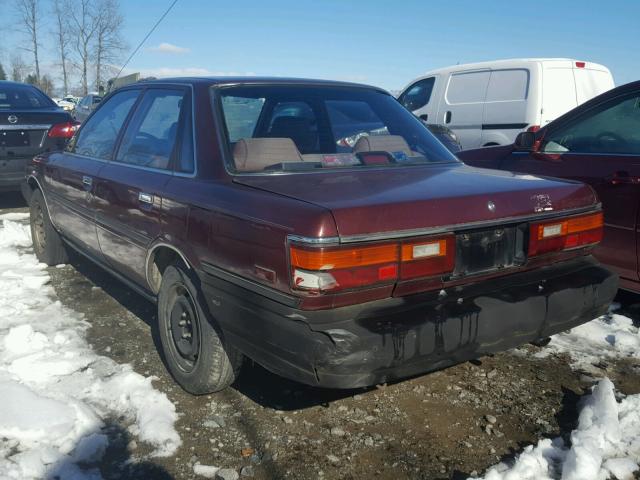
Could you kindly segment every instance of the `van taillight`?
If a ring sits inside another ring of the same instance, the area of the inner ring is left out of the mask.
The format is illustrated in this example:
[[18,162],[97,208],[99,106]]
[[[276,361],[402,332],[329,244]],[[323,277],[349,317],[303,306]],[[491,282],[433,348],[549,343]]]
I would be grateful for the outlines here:
[[540,130],[541,126],[539,125],[532,125],[527,128],[527,132],[534,132],[534,133]]
[[292,274],[292,288],[317,293],[338,291],[394,283],[398,281],[440,275],[452,272],[455,258],[455,239],[453,234],[445,237],[415,241],[386,243],[353,247],[316,247],[296,245],[290,245],[290,258]]
[[79,122],[66,122],[53,125],[48,132],[48,137],[53,138],[72,138],[78,128],[80,124]]
[[575,63],[576,68],[585,68],[587,62],[577,61]]
[[528,252],[529,256],[534,256],[552,252],[582,247],[599,243],[602,239],[603,235],[603,216],[602,211],[598,213],[569,218],[570,219],[557,219],[550,221],[532,223],[530,226],[529,245]]

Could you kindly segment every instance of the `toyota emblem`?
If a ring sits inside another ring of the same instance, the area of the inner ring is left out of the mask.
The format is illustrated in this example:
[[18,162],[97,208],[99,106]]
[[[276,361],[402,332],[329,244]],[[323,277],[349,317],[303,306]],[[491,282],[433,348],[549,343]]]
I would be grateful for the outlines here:
[[496,208],[496,206],[493,201],[488,201],[487,206],[488,210],[492,212],[495,212]]
[[7,119],[9,123],[13,124],[17,123],[18,119],[18,117],[14,115],[9,115]]

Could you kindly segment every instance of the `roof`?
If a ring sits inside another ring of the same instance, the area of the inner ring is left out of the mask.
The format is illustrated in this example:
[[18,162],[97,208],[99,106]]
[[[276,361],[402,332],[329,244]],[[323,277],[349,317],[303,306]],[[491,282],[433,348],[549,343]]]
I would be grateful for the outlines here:
[[[447,71],[463,69],[465,70],[484,69],[497,66],[507,66],[515,64],[533,63],[540,62],[570,62],[583,61],[578,59],[566,58],[513,58],[511,59],[504,59],[472,63],[460,64],[443,67],[431,70],[422,75],[424,76]],[[593,62],[585,61],[592,68],[608,69],[604,66]]]
[[231,77],[219,76],[213,77],[178,77],[162,78],[150,80],[141,80],[135,84],[160,83],[183,83],[215,85],[291,85],[328,86],[334,86],[364,88],[368,88],[378,90],[387,93],[383,88],[356,83],[341,81],[280,77],[239,76]]

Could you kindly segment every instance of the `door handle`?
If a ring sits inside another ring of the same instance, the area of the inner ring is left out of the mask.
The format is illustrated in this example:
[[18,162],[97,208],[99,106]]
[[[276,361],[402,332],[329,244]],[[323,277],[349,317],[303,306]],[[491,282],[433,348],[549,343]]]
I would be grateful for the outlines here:
[[630,185],[640,185],[640,177],[636,176],[632,176],[626,171],[617,171],[610,175],[604,178],[609,184],[614,185],[623,185],[621,184]]
[[138,198],[139,202],[146,204],[151,205],[153,204],[154,198],[152,194],[141,192],[139,192]]
[[445,124],[449,124],[451,122],[451,118],[452,114],[451,111],[447,111],[445,115]]
[[83,176],[82,178],[82,182],[84,189],[88,191],[91,190],[92,186],[92,178],[88,176]]

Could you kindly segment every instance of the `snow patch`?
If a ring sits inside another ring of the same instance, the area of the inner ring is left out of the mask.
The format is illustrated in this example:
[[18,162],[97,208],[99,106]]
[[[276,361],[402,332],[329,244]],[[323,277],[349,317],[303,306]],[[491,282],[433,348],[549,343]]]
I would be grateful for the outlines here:
[[579,369],[589,372],[599,372],[594,366],[603,360],[618,358],[629,358],[640,359],[640,335],[639,330],[627,316],[611,313],[574,328],[568,332],[558,334],[553,336],[548,346],[535,356],[540,358],[547,356],[551,353],[568,353],[572,360],[571,366],[575,369]]
[[579,417],[578,427],[571,434],[571,447],[566,446],[562,438],[540,440],[536,446],[530,445],[510,464],[504,462],[490,468],[483,478],[487,480],[600,480],[611,478],[625,480],[634,478],[632,474],[640,468],[636,462],[640,457],[640,394],[628,396],[618,403],[615,396],[614,385],[610,380],[605,378],[595,386],[591,395],[584,400]]
[[120,365],[108,358],[97,355],[86,342],[85,333],[89,326],[79,314],[63,306],[55,297],[45,265],[40,264],[31,250],[30,228],[24,224],[28,214],[0,214],[0,410],[0,478],[19,479],[53,478],[100,479],[99,471],[85,466],[101,459],[108,445],[108,437],[101,432],[107,419],[125,417],[131,434],[152,445],[156,456],[171,456],[182,443],[174,427],[177,417],[174,406],[165,395],[152,388],[152,379],[139,375],[128,365]]

